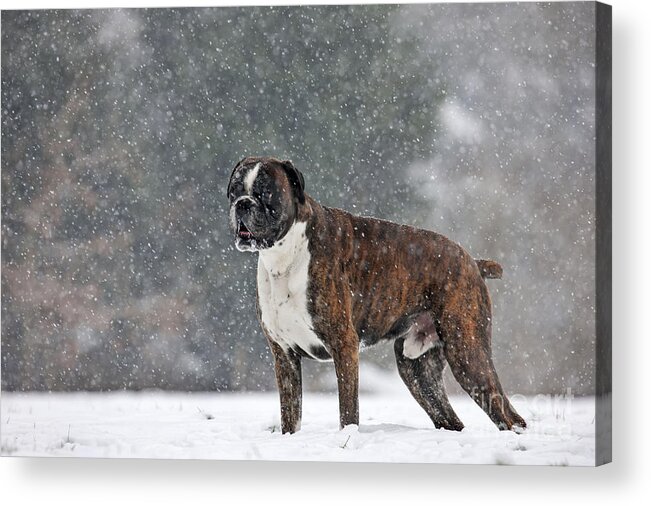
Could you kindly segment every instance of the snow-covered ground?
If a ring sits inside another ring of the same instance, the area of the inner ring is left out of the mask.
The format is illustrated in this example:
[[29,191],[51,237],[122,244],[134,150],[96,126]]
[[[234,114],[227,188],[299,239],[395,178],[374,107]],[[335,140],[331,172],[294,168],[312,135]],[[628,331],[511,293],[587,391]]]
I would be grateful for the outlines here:
[[155,391],[136,393],[1,393],[1,455],[40,456],[295,460],[324,461],[474,463],[493,464],[594,465],[594,398],[514,397],[514,405],[530,424],[525,433],[499,432],[467,396],[451,398],[453,405],[467,427],[459,433],[436,429],[406,390],[379,394],[362,393],[360,400],[360,426],[339,430],[336,394],[305,394],[302,430],[292,436],[279,433],[278,399],[276,393],[172,393]]

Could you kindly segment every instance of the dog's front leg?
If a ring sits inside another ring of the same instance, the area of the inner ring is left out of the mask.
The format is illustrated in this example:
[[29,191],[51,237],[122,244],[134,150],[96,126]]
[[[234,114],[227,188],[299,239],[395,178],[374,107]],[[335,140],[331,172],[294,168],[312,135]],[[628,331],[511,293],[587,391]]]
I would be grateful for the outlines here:
[[337,378],[340,416],[340,429],[352,424],[359,425],[359,404],[358,395],[359,373],[359,349],[356,336],[348,336],[349,338],[343,340],[344,344],[332,353]]
[[280,396],[281,420],[281,427],[282,433],[293,433],[299,430],[301,421],[302,411],[302,384],[301,359],[299,355],[290,349],[284,351],[276,342],[269,341],[275,362],[275,371],[277,384]]

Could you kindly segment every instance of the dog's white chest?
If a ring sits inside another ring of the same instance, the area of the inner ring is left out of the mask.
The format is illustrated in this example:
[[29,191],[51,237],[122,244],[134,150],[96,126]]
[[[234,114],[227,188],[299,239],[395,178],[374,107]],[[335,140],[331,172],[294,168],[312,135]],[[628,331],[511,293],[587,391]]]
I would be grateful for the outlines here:
[[324,346],[313,330],[312,319],[308,311],[308,273],[310,258],[307,238],[305,234],[306,223],[295,223],[285,237],[271,249],[260,251],[257,275],[258,300],[262,322],[272,340],[276,342],[285,350],[299,348],[314,358],[323,359],[325,350]]

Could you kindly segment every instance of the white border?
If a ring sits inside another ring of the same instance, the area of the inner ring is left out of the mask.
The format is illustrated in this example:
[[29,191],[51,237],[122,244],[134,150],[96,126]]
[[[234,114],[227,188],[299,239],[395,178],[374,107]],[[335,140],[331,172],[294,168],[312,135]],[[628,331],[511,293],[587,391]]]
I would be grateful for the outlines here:
[[[572,468],[422,465],[167,461],[0,458],[0,500],[4,504],[64,504],[68,505],[171,504],[177,505],[283,503],[348,504],[394,505],[409,504],[522,504],[528,506],[556,504],[639,504],[649,495],[651,470],[650,411],[647,379],[651,358],[651,332],[649,328],[651,273],[649,230],[651,178],[651,161],[649,155],[650,83],[648,53],[651,48],[651,2],[640,0],[612,0],[614,17],[614,98],[613,230],[614,276],[614,455],[615,463],[598,469]],[[135,6],[180,6],[347,3],[320,1],[229,1],[136,0]],[[24,0],[12,4],[12,8],[134,7],[128,1],[61,1],[49,2]]]

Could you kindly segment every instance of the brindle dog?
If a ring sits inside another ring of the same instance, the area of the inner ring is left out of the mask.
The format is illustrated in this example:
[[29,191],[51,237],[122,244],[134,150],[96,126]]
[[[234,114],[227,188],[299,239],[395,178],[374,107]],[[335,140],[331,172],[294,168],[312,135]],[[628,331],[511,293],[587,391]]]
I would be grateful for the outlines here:
[[520,430],[527,426],[513,408],[502,389],[491,358],[491,302],[484,278],[501,278],[501,265],[491,260],[475,260],[459,245],[437,233],[374,218],[355,216],[343,210],[322,206],[304,192],[304,177],[290,162],[266,157],[248,157],[238,163],[232,173],[228,190],[231,206],[231,225],[238,249],[259,252],[258,271],[258,316],[274,356],[277,381],[280,393],[282,432],[294,432],[300,428],[302,387],[301,359],[333,360],[337,377],[341,426],[359,423],[358,393],[359,347],[393,340],[399,374],[413,396],[439,429],[461,430],[463,425],[448,401],[443,382],[443,371],[447,361],[456,380],[500,429]]

